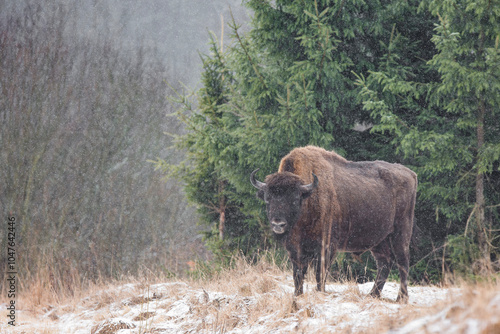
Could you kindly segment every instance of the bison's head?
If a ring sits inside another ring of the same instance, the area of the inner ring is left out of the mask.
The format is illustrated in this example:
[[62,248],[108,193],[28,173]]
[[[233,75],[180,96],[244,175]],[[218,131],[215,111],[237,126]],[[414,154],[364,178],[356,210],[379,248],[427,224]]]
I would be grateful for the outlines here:
[[259,168],[251,173],[250,179],[253,186],[258,189],[257,196],[265,201],[266,205],[267,213],[273,232],[280,235],[290,230],[292,226],[296,223],[300,216],[302,203],[304,199],[311,195],[313,191],[318,185],[318,178],[313,174],[313,183],[304,185],[300,177],[292,173],[288,172],[275,173],[267,176],[265,183],[256,180],[255,175]]

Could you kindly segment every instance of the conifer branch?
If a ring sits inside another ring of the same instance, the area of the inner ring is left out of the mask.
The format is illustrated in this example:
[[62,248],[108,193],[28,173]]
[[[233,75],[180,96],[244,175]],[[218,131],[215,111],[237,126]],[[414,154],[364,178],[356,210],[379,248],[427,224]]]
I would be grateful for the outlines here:
[[240,36],[238,32],[238,28],[235,21],[231,8],[230,9],[230,13],[232,21],[232,23],[231,27],[233,30],[238,41],[244,52],[247,57],[248,60],[252,66],[256,74],[264,87],[265,91],[266,90],[268,89],[263,77],[255,64],[255,63],[249,53]]

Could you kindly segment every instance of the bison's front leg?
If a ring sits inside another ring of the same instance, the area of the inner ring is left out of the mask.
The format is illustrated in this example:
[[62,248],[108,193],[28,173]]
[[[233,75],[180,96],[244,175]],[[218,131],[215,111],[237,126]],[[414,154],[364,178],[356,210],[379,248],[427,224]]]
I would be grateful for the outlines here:
[[303,258],[301,249],[289,248],[289,256],[291,260],[292,264],[293,275],[295,291],[294,294],[297,296],[303,294],[303,288],[304,278],[307,271],[307,262]]
[[294,284],[295,290],[294,294],[297,296],[303,294],[303,284],[305,275],[307,271],[307,264],[303,264],[302,262],[298,261],[294,261],[292,262],[293,272]]
[[325,292],[326,279],[326,275],[322,275],[323,269],[321,261],[321,259],[317,259],[316,264],[316,268],[315,266],[316,272],[316,277],[317,287],[317,291],[321,292]]

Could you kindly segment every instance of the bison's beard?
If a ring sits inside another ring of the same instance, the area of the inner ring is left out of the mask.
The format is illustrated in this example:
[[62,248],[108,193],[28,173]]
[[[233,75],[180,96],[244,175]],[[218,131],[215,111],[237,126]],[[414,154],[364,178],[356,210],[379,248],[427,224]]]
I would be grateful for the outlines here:
[[274,237],[277,242],[285,242],[288,237],[289,233],[289,231],[288,229],[283,233],[278,234],[273,231],[273,233]]

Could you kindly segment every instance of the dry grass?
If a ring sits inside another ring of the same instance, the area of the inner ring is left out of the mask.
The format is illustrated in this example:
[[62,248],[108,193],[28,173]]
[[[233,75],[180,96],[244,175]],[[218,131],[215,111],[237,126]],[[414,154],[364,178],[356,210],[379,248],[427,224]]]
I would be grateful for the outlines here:
[[454,333],[470,333],[489,334],[500,333],[500,282],[494,279],[488,282],[478,283],[467,283],[456,278],[456,280],[461,282],[449,287],[452,291],[445,300],[439,301],[433,305],[423,306],[403,305],[396,314],[390,315],[383,315],[379,317],[380,321],[377,327],[377,332],[383,333],[403,327],[419,319],[425,319],[420,327],[416,324],[409,333],[433,333],[437,331],[429,329],[433,326],[440,328],[439,332]]
[[500,333],[500,281],[483,283],[473,285],[467,285],[462,288],[462,296],[455,301],[451,306],[446,306],[444,314],[446,318],[458,326],[460,331],[466,332],[469,325],[465,320],[474,319],[485,326],[481,329],[481,333],[486,334]]
[[[448,287],[457,293],[434,305],[416,304],[402,305],[388,299],[373,299],[355,283],[346,283],[342,285],[330,285],[336,292],[321,293],[314,290],[314,277],[307,276],[308,285],[303,296],[294,297],[292,273],[277,266],[271,261],[262,260],[254,266],[244,259],[237,258],[233,269],[225,269],[208,279],[188,280],[181,282],[164,279],[157,277],[129,278],[119,281],[89,285],[72,290],[72,296],[64,294],[53,296],[48,293],[33,301],[26,296],[21,296],[20,305],[24,312],[23,321],[36,324],[39,333],[57,333],[57,330],[44,329],[39,324],[41,319],[48,329],[54,327],[64,314],[89,310],[93,312],[90,329],[94,334],[115,333],[121,329],[137,327],[133,330],[139,333],[162,332],[164,324],[173,323],[179,326],[179,330],[195,332],[228,332],[234,329],[251,328],[254,332],[278,330],[285,333],[290,331],[327,333],[382,333],[399,328],[412,321],[424,317],[429,317],[428,323],[438,322],[445,318],[454,324],[462,324],[459,330],[466,332],[467,321],[471,319],[485,324],[480,334],[498,333],[500,328],[500,284],[493,281],[482,284],[465,284]],[[111,321],[110,319],[122,317],[129,313],[128,322]],[[185,308],[185,312],[173,312],[181,306]],[[368,323],[360,323],[359,319],[367,319]],[[353,312],[341,312],[349,307]]]
[[[230,330],[237,327],[240,321],[233,316],[237,314],[242,314],[241,309],[245,309],[245,322],[251,325],[257,325],[264,320],[268,328],[280,328],[284,319],[292,317],[299,322],[295,330],[307,332],[309,325],[304,320],[321,317],[321,313],[317,310],[316,305],[326,303],[331,297],[340,297],[341,302],[354,303],[363,311],[373,312],[373,317],[379,319],[377,324],[366,329],[348,326],[336,331],[343,333],[384,333],[403,326],[416,319],[438,313],[453,305],[446,314],[446,318],[457,324],[462,322],[465,329],[467,319],[475,319],[481,323],[488,324],[480,334],[500,333],[500,283],[491,282],[486,284],[456,283],[448,288],[457,291],[456,295],[452,295],[443,301],[437,301],[435,305],[401,305],[392,300],[372,298],[361,293],[358,284],[351,282],[346,283],[347,287],[342,293],[335,294],[310,291],[299,297],[295,297],[289,292],[281,290],[281,283],[291,278],[291,272],[284,271],[267,262],[262,262],[255,266],[251,266],[243,259],[239,259],[235,269],[227,270],[210,281],[195,282],[198,286],[211,291],[218,291],[227,295],[234,294],[240,296],[224,303],[217,303],[217,306],[207,305],[203,313],[204,315],[212,313],[217,321],[210,326],[211,330]],[[325,319],[324,324],[313,330],[319,333],[330,333],[333,326],[349,321],[350,315],[343,315],[334,319]],[[248,305],[244,303],[244,297],[259,296],[254,304]],[[394,312],[388,312],[386,304],[392,304],[398,309]],[[499,307],[491,307],[492,303]]]
[[[210,314],[215,321],[210,323],[204,323],[205,327],[197,328],[201,330],[227,331],[236,328],[242,321],[251,326],[264,325],[268,328],[281,328],[291,317],[299,323],[295,329],[307,332],[308,325],[306,320],[314,318],[321,318],[322,316],[316,305],[326,303],[334,297],[341,297],[341,301],[356,303],[363,308],[379,300],[365,296],[361,293],[357,284],[353,282],[347,283],[347,288],[341,295],[336,293],[322,293],[310,289],[303,296],[295,297],[290,290],[285,291],[283,285],[290,284],[292,272],[281,269],[269,262],[262,261],[255,265],[251,265],[240,257],[237,261],[234,269],[225,270],[210,281],[195,281],[191,284],[202,289],[207,294],[203,301],[212,301],[199,304],[195,311],[205,318]],[[226,300],[219,300],[209,295],[206,290],[219,292],[225,295],[233,295],[237,296]],[[325,319],[324,333],[331,332],[330,323]],[[349,316],[344,316],[335,319],[333,325],[343,322]],[[248,303],[245,297],[254,297],[254,303]],[[315,281],[310,273],[307,278],[311,282]],[[240,315],[238,319],[235,314]],[[351,329],[347,328],[346,333]]]
[[265,293],[275,288],[277,282],[276,278],[283,276],[284,272],[274,264],[263,259],[255,265],[250,264],[244,257],[238,257],[233,260],[233,268],[229,269],[224,269],[217,273],[210,280],[191,280],[190,285],[197,287],[214,290],[224,290],[224,292],[229,294],[240,293],[244,295],[252,295],[256,293]]
[[[221,271],[210,280],[191,280],[190,285],[205,292],[194,304],[196,304],[194,312],[206,319],[213,320],[202,322],[197,330],[202,331],[225,332],[235,328],[242,323],[255,324],[264,316],[273,314],[275,319],[280,319],[296,311],[296,303],[290,294],[284,294],[280,287],[280,280],[285,280],[287,273],[281,270],[275,264],[262,260],[256,265],[252,265],[243,258],[237,258],[233,269],[226,269]],[[213,295],[214,291],[230,298]],[[259,296],[255,299],[247,298]]]
[[113,334],[117,332],[122,329],[130,329],[135,328],[135,325],[131,324],[121,321],[113,321],[107,320],[103,322],[96,325],[92,328],[90,333],[93,334]]

